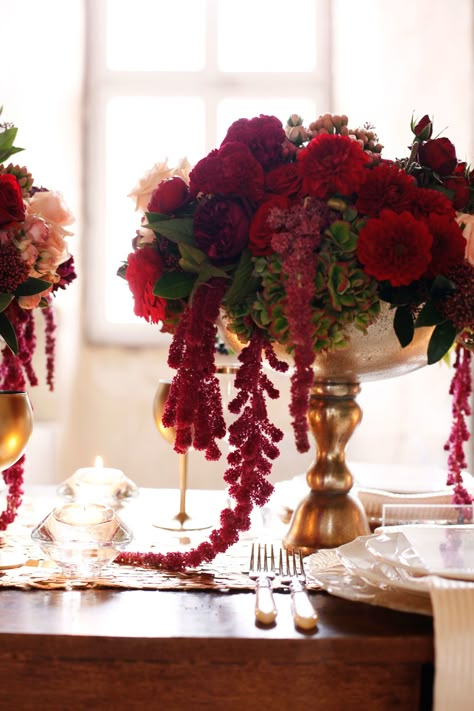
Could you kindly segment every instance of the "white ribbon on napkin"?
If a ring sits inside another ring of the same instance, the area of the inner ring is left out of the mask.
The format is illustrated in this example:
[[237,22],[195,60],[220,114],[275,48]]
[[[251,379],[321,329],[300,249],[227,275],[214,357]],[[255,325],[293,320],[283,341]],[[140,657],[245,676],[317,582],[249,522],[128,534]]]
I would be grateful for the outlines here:
[[474,585],[455,580],[435,578],[430,592],[433,610],[435,654],[434,711],[445,711],[452,709],[459,711],[471,711],[474,707]]

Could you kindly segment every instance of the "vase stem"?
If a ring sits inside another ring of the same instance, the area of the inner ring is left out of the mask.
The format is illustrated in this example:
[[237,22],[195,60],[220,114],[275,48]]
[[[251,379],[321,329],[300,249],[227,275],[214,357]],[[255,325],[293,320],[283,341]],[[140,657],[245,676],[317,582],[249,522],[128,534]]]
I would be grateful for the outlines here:
[[362,411],[355,399],[360,390],[360,385],[356,382],[316,381],[311,391],[308,410],[309,425],[316,442],[317,450],[316,460],[307,472],[307,483],[311,490],[294,512],[289,530],[284,540],[285,548],[301,548],[306,555],[320,548],[333,548],[370,532],[364,510],[359,501],[350,495],[353,482],[353,478],[345,460],[345,447],[362,417]]

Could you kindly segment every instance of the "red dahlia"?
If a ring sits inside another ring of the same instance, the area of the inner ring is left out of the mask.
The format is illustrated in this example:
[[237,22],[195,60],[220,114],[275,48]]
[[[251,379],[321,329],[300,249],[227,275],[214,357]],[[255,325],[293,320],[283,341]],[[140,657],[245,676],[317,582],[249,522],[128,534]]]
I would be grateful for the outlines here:
[[433,242],[431,250],[432,255],[431,262],[429,266],[429,275],[434,276],[438,274],[445,274],[452,268],[459,264],[463,263],[466,244],[462,231],[457,222],[445,216],[434,214],[430,216],[427,222],[430,231],[433,237]]
[[409,210],[415,218],[427,218],[433,213],[446,216],[454,219],[456,214],[452,202],[440,191],[428,188],[418,188],[411,193],[411,200]]
[[365,167],[369,160],[367,155],[356,141],[352,141],[349,137],[336,134],[318,134],[307,146],[298,153],[298,169],[303,181],[303,190],[307,195],[324,199],[335,193],[347,196],[358,190],[366,178],[366,172]]
[[128,264],[125,275],[127,281],[134,300],[134,313],[151,323],[157,323],[165,318],[166,310],[166,301],[153,295],[154,284],[163,272],[162,260],[156,250],[151,247],[144,247],[128,255]]
[[367,172],[367,177],[359,191],[356,207],[359,213],[375,217],[379,215],[382,209],[390,209],[396,212],[401,212],[409,208],[412,193],[416,185],[414,179],[405,172],[394,166],[380,163]]
[[383,210],[379,218],[369,219],[365,226],[360,231],[357,250],[359,260],[364,265],[366,273],[380,281],[388,280],[393,286],[409,285],[413,281],[421,277],[429,265],[431,258],[432,235],[424,222],[417,220],[408,212],[396,213],[390,210]]

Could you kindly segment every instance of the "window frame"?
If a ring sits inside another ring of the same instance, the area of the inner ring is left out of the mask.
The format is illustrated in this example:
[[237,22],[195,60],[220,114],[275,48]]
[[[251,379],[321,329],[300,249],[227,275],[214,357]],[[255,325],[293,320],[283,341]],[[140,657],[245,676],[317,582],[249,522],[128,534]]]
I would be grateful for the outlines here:
[[[84,241],[83,258],[87,280],[84,290],[85,312],[84,329],[87,342],[99,345],[143,346],[164,345],[171,337],[137,317],[136,322],[112,323],[106,319],[105,280],[108,268],[105,239],[101,239],[106,230],[105,198],[106,108],[108,100],[116,96],[157,96],[157,86],[160,96],[200,96],[206,101],[205,141],[208,152],[216,146],[218,105],[221,100],[240,96],[261,98],[283,96],[317,95],[324,110],[330,111],[332,106],[332,61],[330,0],[314,0],[316,7],[316,68],[314,72],[288,73],[286,82],[282,73],[252,73],[220,72],[217,67],[217,13],[219,0],[206,0],[206,8],[208,35],[206,45],[206,67],[201,71],[192,72],[134,71],[111,70],[106,67],[106,0],[86,0],[86,44],[84,141],[85,149],[84,182],[85,207],[84,214]],[[166,156],[155,156],[150,162],[163,160]],[[130,176],[132,185],[141,176]]]

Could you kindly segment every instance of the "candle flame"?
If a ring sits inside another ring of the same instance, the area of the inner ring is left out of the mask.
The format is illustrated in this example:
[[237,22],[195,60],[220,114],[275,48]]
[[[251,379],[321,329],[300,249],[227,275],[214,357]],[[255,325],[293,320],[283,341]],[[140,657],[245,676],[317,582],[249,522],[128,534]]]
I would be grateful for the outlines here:
[[103,457],[99,455],[98,454],[95,458],[94,462],[94,466],[98,468],[102,468],[104,465]]

